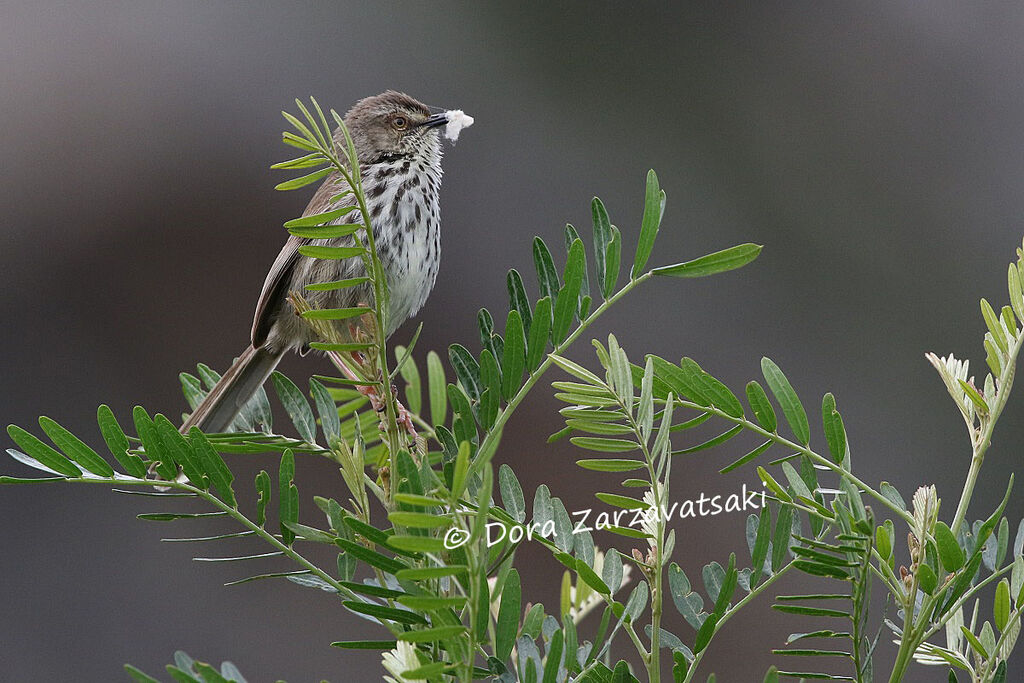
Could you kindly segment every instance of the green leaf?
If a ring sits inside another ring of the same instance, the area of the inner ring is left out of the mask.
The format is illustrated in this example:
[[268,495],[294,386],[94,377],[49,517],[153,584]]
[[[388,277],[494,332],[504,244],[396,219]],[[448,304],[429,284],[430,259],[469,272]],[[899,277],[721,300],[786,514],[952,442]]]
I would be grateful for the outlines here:
[[270,375],[276,391],[282,404],[304,442],[312,444],[316,442],[316,423],[314,415],[307,401],[295,384],[283,374],[275,371]]
[[805,446],[809,444],[809,425],[805,410],[787,378],[775,363],[764,356],[761,363],[762,371],[769,387],[779,404],[794,434],[799,442]]
[[305,285],[304,289],[308,291],[331,291],[353,287],[370,282],[372,278],[366,277],[355,277],[323,282],[319,282]]
[[397,623],[410,625],[417,624],[426,624],[427,622],[425,618],[415,612],[397,608],[393,608],[381,605],[352,601],[343,601],[343,605],[351,611],[371,616],[380,620],[385,620]]
[[693,650],[695,654],[700,653],[709,643],[714,634],[719,617],[711,613],[703,622],[697,634]]
[[595,265],[598,289],[603,292],[607,269],[606,265],[607,253],[607,246],[612,240],[611,224],[605,207],[599,198],[594,197],[591,204],[593,229],[593,244],[595,255]]
[[684,571],[673,561],[669,566],[668,575],[669,589],[676,607],[679,612],[693,628],[700,629],[705,617],[702,611],[703,607],[703,600],[700,595],[692,591],[690,583]]
[[302,317],[309,320],[345,320],[360,316],[364,314],[373,312],[371,308],[358,306],[360,307],[313,309],[301,312]]
[[[580,299],[579,318],[582,320],[586,318],[590,309],[590,289],[588,272],[585,266],[582,275],[582,281],[580,291]],[[581,239],[579,234],[571,224],[567,224],[565,230],[565,247],[567,254],[574,242]]]
[[508,315],[505,330],[505,341],[501,366],[502,370],[502,395],[507,400],[513,397],[521,385],[522,375],[526,362],[526,353],[524,332],[521,318],[518,311],[512,309]]
[[501,394],[501,376],[496,360],[489,349],[484,349],[480,355],[480,379],[482,391],[478,410],[478,418],[483,429],[488,430],[494,423],[498,412]]
[[964,635],[972,649],[984,660],[989,659],[989,654],[977,637],[965,626],[962,625],[960,627],[962,635]]
[[617,550],[613,549],[609,549],[605,554],[602,570],[602,580],[609,588],[612,593],[618,591],[621,586],[623,577],[623,565],[621,556]]
[[773,572],[777,572],[783,565],[790,546],[790,542],[792,519],[792,508],[787,505],[780,505],[778,514],[772,544],[772,548],[771,567]]
[[765,568],[765,564],[771,539],[771,511],[769,506],[765,505],[760,512],[755,539],[752,550],[752,573],[750,579],[750,586],[754,587],[760,582],[760,578]]
[[611,226],[612,238],[606,248],[606,276],[603,283],[602,294],[605,299],[610,298],[615,291],[620,267],[622,243],[620,231],[613,225]]
[[271,497],[271,488],[270,477],[266,471],[261,470],[255,478],[255,487],[257,491],[257,509],[256,524],[262,527],[266,520],[266,509]]
[[638,469],[646,468],[646,463],[642,461],[623,459],[584,459],[582,460],[577,460],[576,464],[582,468],[595,471],[614,472],[619,472],[630,471]]
[[725,474],[746,464],[755,459],[770,448],[775,443],[769,439],[740,458],[734,461],[720,470],[720,473]]
[[304,245],[297,248],[300,254],[314,259],[331,260],[341,260],[361,256],[366,250],[362,247],[343,247],[310,245]]
[[907,507],[905,502],[897,489],[887,482],[883,481],[880,485],[880,491],[885,498],[891,502],[898,508],[904,511],[907,511]]
[[564,273],[564,279],[565,283],[559,291],[555,300],[551,335],[552,341],[556,346],[565,340],[578,310],[578,300],[582,279],[582,274],[584,267],[584,255],[582,242],[576,241],[570,248]]
[[330,533],[317,528],[294,522],[286,522],[287,527],[296,534],[296,536],[308,541],[332,545],[337,537],[334,533]]
[[647,605],[649,594],[649,588],[646,581],[641,580],[631,593],[625,604],[623,615],[631,622],[635,622],[640,616]]
[[457,637],[467,632],[466,627],[461,625],[450,625],[448,626],[442,626],[416,631],[409,631],[399,634],[398,639],[406,642],[429,643],[442,641]]
[[529,333],[533,319],[530,304],[526,293],[522,278],[518,271],[514,269],[509,269],[507,276],[507,286],[510,302],[510,309],[514,309],[518,311],[522,319],[524,329]]
[[88,471],[99,476],[108,478],[114,475],[114,469],[91,448],[66,429],[50,418],[44,416],[39,418],[39,425],[55,445],[59,448],[73,461]]
[[1009,620],[1011,607],[1010,596],[1010,588],[1009,583],[1006,578],[1002,578],[996,588],[994,607],[994,622],[996,627],[1000,632],[1004,631]]
[[275,170],[304,168],[324,165],[329,162],[320,152],[315,152],[300,157],[271,165],[270,168]]
[[835,462],[841,464],[846,455],[847,445],[845,428],[841,415],[836,409],[835,397],[830,393],[826,393],[823,398],[822,407],[823,426],[827,444]]
[[127,674],[137,683],[160,683],[158,680],[149,676],[130,664],[125,664],[124,668]]
[[447,415],[447,398],[445,373],[439,355],[432,349],[427,355],[428,393],[430,406],[431,422],[435,425],[444,425]]
[[920,563],[917,568],[917,573],[920,589],[929,595],[933,594],[937,585],[937,578],[934,572],[929,565],[925,563]]
[[511,569],[505,581],[502,590],[495,630],[495,655],[501,662],[505,662],[510,654],[518,632],[521,607],[521,588],[519,575],[516,569]]
[[648,171],[646,183],[644,210],[634,263],[630,277],[635,278],[641,274],[651,253],[661,222],[665,205],[665,193],[660,189],[657,176],[653,169]]
[[552,634],[544,665],[542,683],[557,683],[557,676],[563,660],[563,631],[557,630]]
[[293,452],[288,448],[282,455],[279,471],[279,517],[283,540],[289,545],[294,541],[295,535],[288,526],[288,522],[295,523],[298,519],[298,492],[294,482],[295,467]]
[[[284,191],[297,189],[313,183],[325,177],[332,171],[329,167],[306,175],[283,182],[275,186],[276,190]],[[302,146],[307,149],[313,150],[316,149],[305,144]],[[285,133],[287,142],[289,134]]]
[[516,522],[523,523],[526,518],[525,498],[521,487],[512,469],[506,464],[502,464],[498,473],[499,486],[503,507]]
[[233,481],[233,475],[220,455],[212,446],[208,439],[196,426],[192,426],[189,432],[190,444],[195,453],[201,468],[208,476],[212,485],[217,491],[223,501],[233,508],[237,508],[237,502],[231,485]]
[[719,590],[712,613],[714,618],[720,619],[725,613],[733,596],[737,583],[736,557],[735,553],[731,553],[727,569]]
[[564,357],[551,353],[550,357],[554,364],[568,373],[578,378],[591,385],[598,386],[603,386],[604,382],[594,374],[580,365]]
[[1008,352],[1009,347],[1005,332],[1000,321],[991,306],[986,299],[981,298],[981,309],[988,329],[1003,355]]
[[551,299],[546,296],[537,301],[535,312],[533,316],[533,325],[529,329],[528,336],[526,366],[527,371],[532,373],[540,364],[547,349],[552,318]]
[[948,572],[954,572],[961,568],[964,564],[965,559],[963,551],[960,547],[949,527],[944,522],[940,521],[936,523],[934,532],[939,558],[943,568]]
[[482,391],[480,376],[480,367],[477,361],[465,347],[456,343],[449,346],[449,358],[458,379],[470,400],[475,403],[479,402]]
[[445,566],[402,569],[397,571],[395,575],[400,580],[416,581],[441,578],[448,576],[453,576],[467,571],[466,565],[448,565]]
[[746,394],[750,405],[755,417],[760,425],[767,431],[774,433],[777,428],[777,420],[776,415],[768,398],[760,384],[755,381],[750,381],[746,386]]
[[706,441],[694,446],[673,451],[673,455],[691,454],[697,452],[711,448],[726,442],[741,432],[744,425],[735,425],[724,432]]
[[61,454],[24,429],[12,424],[7,429],[9,435],[24,452],[55,473],[64,475],[68,477],[79,477],[83,474],[76,466]]
[[289,233],[294,236],[306,239],[335,239],[351,235],[365,227],[361,224],[355,223],[344,223],[346,224],[334,225],[315,226],[302,228],[290,228]]
[[318,226],[329,223],[359,208],[356,204],[327,211],[290,220],[283,224],[285,228],[292,228]]
[[590,566],[581,559],[575,559],[575,569],[580,578],[591,588],[601,594],[606,595],[611,595],[612,591]]
[[330,646],[345,649],[387,650],[394,649],[397,645],[396,640],[380,640],[376,641],[368,640],[363,641],[340,641],[332,642]]
[[333,541],[348,554],[370,566],[375,567],[389,573],[393,574],[400,570],[406,569],[407,565],[394,558],[388,557],[376,551],[370,549],[356,542],[343,538],[338,538]]
[[581,448],[601,452],[625,452],[638,449],[639,445],[635,441],[598,437],[571,437],[570,442]]
[[146,478],[146,467],[141,458],[133,454],[128,453],[129,441],[110,408],[106,405],[100,405],[97,411],[97,421],[104,439],[110,452],[129,475],[138,478]]
[[533,243],[533,256],[535,268],[537,272],[541,297],[546,296],[554,300],[560,288],[560,284],[550,251],[541,237],[535,237]]
[[974,386],[969,383],[962,380],[957,380],[960,386],[978,411],[980,415],[984,416],[988,414],[989,410],[988,406],[985,400]]
[[450,526],[452,521],[449,516],[418,512],[397,510],[389,513],[388,518],[394,525],[412,528],[430,529],[445,526]]
[[178,466],[194,486],[205,489],[209,486],[206,475],[201,466],[198,458],[190,445],[165,415],[157,414],[154,418],[154,426],[163,445],[163,450],[170,458],[163,463],[169,463],[175,472]]
[[697,277],[703,277],[739,268],[753,261],[760,253],[762,246],[748,243],[739,245],[686,262],[678,264],[656,268],[651,271],[657,275],[688,278]]
[[616,494],[598,492],[595,495],[598,499],[610,505],[629,510],[645,510],[650,507],[646,502],[633,498]]
[[[320,417],[321,427],[328,447],[339,439],[341,426],[337,406],[326,387],[316,379],[310,379],[310,392]],[[410,410],[418,413],[418,406],[414,409],[411,405]]]

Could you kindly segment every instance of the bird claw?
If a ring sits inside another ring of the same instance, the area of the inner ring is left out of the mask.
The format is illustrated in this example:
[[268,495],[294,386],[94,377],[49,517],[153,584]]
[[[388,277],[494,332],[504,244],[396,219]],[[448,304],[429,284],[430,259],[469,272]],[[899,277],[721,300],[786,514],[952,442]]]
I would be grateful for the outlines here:
[[[384,413],[387,407],[385,403],[382,399],[375,386],[369,385],[360,385],[357,390],[368,398],[372,408],[381,418],[380,429],[385,432],[386,428]],[[417,433],[412,419],[412,415],[404,405],[396,397],[395,402],[397,424],[408,432],[414,442],[417,437]],[[392,385],[393,394],[396,393],[394,385]]]

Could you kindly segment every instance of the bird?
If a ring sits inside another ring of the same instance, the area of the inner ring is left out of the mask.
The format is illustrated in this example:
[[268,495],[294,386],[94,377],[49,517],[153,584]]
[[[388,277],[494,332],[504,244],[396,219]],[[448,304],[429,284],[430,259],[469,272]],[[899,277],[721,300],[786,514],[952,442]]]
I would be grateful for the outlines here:
[[[439,193],[442,174],[441,127],[451,141],[458,137],[459,130],[473,121],[460,110],[441,111],[400,92],[391,90],[357,101],[343,118],[356,152],[377,252],[387,278],[390,305],[387,320],[386,338],[423,307],[435,283],[439,268],[441,243]],[[288,297],[293,291],[301,294],[312,308],[342,308],[373,304],[372,283],[367,282],[348,288],[323,291],[305,290],[306,285],[365,276],[363,261],[358,257],[339,260],[319,259],[301,255],[299,249],[302,245],[354,246],[353,236],[325,239],[310,239],[290,236],[269,270],[256,306],[249,344],[190,415],[180,430],[185,434],[194,426],[206,433],[228,432],[240,411],[267,379],[288,351],[306,352],[316,335],[310,326],[298,315]],[[356,198],[336,171],[328,175],[303,212],[303,217],[354,205]],[[352,319],[334,323],[339,338],[353,338]],[[338,224],[361,222],[360,211],[353,211],[331,222]],[[340,125],[332,134],[340,150],[346,147]]]

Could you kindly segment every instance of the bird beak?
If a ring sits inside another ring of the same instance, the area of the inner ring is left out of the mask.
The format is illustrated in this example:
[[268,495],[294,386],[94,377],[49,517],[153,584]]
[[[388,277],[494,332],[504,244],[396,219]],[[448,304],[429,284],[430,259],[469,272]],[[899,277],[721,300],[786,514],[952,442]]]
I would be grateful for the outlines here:
[[418,125],[428,128],[432,128],[446,125],[448,122],[447,112],[440,112],[432,115]]

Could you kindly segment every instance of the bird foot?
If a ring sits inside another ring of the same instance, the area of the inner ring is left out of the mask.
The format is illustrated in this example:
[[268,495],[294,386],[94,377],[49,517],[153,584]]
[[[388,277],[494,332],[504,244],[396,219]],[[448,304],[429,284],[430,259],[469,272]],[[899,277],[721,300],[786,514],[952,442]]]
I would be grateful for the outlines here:
[[[358,385],[357,388],[360,393],[367,397],[374,411],[378,413],[381,417],[381,421],[380,425],[381,431],[385,431],[386,427],[385,420],[386,405],[379,393],[376,386],[368,385]],[[400,400],[395,399],[396,414],[396,422],[408,432],[414,442],[417,437],[417,433],[413,422],[412,415]],[[391,389],[393,394],[397,393],[396,388],[392,385]]]

